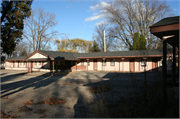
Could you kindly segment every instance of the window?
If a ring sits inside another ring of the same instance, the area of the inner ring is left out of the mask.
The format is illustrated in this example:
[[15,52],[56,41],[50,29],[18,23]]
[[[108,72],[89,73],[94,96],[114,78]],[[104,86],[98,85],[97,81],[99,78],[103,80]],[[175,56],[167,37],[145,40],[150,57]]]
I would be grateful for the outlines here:
[[90,66],[90,61],[88,59],[87,63],[88,61],[88,66]]
[[81,66],[84,66],[84,60],[81,60]]
[[116,60],[112,59],[111,59],[110,63],[111,61],[111,66],[115,66],[115,61]]
[[106,66],[106,60],[102,60],[102,66]]
[[141,62],[141,66],[145,66],[145,62],[147,62],[147,59],[142,59]]
[[163,59],[160,59],[160,66],[162,66]]

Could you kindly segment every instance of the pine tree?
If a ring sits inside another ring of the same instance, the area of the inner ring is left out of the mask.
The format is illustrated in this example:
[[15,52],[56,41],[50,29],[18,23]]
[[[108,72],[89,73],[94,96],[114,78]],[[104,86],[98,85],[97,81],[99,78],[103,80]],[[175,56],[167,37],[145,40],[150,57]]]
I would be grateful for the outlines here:
[[138,50],[140,42],[139,44],[139,33],[137,31],[135,34],[134,32],[133,43],[132,50]]
[[16,45],[22,38],[22,33],[24,26],[23,20],[30,16],[31,14],[31,7],[32,1],[3,1],[1,4],[1,42],[2,52],[8,54],[10,56],[14,50]]
[[135,34],[134,32],[133,43],[132,50],[146,50],[147,49],[146,46],[146,40],[143,34],[142,33],[139,37],[139,33],[137,31]]
[[92,46],[89,50],[89,52],[100,52],[100,50],[96,41],[94,39]]
[[140,45],[139,50],[147,50],[146,45],[146,40],[144,36],[144,35],[141,34],[139,40]]

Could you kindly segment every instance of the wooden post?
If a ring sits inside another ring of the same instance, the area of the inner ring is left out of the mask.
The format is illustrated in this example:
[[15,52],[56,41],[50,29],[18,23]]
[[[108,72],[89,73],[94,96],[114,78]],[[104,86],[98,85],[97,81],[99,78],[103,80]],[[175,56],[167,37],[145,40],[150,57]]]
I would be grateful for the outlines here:
[[122,59],[122,71],[124,71],[124,58],[120,58]]
[[44,67],[44,61],[42,61],[42,70]]
[[76,67],[76,72],[77,70],[77,60],[75,65]]
[[176,74],[176,52],[175,47],[176,43],[175,45],[175,39],[172,40],[174,40],[173,43],[173,73],[172,71],[173,75],[172,73],[173,77],[173,81],[175,84]]
[[54,74],[54,61],[52,61],[53,65],[53,76]]
[[56,62],[56,73],[58,73],[58,59]]
[[105,72],[105,65],[103,65],[103,63],[105,63],[106,58],[102,58],[102,70],[104,69]]
[[166,49],[167,45],[165,38],[163,41],[163,96],[164,100],[163,101],[164,105],[163,103],[164,108],[164,112],[166,109],[167,95],[167,78],[166,80],[167,72],[167,66],[166,62],[167,58],[167,53]]
[[87,59],[87,72],[88,70],[88,65],[89,59]]
[[30,73],[32,73],[32,63],[34,63],[30,61]]

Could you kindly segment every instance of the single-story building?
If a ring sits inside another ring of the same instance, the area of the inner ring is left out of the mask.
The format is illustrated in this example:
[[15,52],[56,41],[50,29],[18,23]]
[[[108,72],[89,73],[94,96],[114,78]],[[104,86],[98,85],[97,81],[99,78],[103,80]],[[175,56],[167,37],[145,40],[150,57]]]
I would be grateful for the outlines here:
[[80,71],[84,70],[89,71],[95,70],[96,71],[112,71],[133,72],[143,72],[146,64],[146,71],[152,71],[154,70],[161,71],[162,61],[163,52],[160,50],[136,50],[132,51],[127,51],[105,52],[83,53],[62,52],[56,51],[35,51],[28,56],[26,57],[14,57],[10,58],[5,61],[6,65],[5,69],[20,70],[28,70],[29,72],[36,71],[42,71],[51,72],[55,73],[59,71]]

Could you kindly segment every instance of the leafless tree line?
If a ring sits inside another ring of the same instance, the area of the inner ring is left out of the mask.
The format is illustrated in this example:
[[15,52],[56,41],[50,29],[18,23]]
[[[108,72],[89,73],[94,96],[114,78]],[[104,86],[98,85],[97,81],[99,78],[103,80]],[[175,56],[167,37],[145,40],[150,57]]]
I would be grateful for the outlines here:
[[[135,32],[139,32],[139,33],[144,35],[146,39],[147,43],[147,49],[156,49],[160,47],[162,47],[161,44],[161,40],[151,34],[149,30],[150,30],[149,27],[155,23],[163,18],[173,15],[169,5],[167,5],[166,1],[152,0],[114,0],[109,2],[106,6],[102,7],[101,10],[105,11],[107,24],[106,25],[102,24],[100,26],[96,26],[95,30],[95,34],[94,36],[99,44],[103,47],[103,45],[101,45],[103,41],[103,33],[102,31],[106,29],[107,34],[108,33],[106,37],[110,37],[107,40],[107,45],[110,50],[110,43],[111,45],[111,49],[114,48],[120,47],[121,48],[126,48],[130,50],[132,49],[132,44],[133,44],[132,40]],[[118,42],[119,40],[119,46],[116,46]],[[114,44],[112,43],[115,41],[117,42]]]

